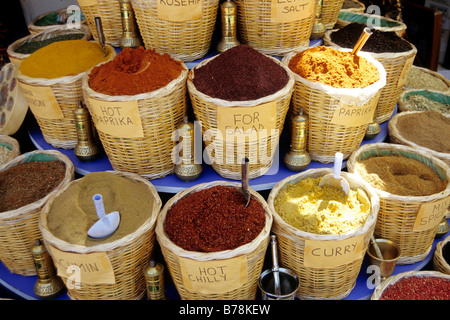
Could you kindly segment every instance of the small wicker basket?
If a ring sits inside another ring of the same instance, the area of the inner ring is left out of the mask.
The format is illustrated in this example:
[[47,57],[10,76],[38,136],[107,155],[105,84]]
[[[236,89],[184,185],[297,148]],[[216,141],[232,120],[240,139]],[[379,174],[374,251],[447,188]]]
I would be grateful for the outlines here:
[[9,150],[9,151],[8,155],[0,160],[0,169],[4,166],[10,161],[17,157],[20,153],[20,146],[18,141],[14,138],[10,136],[6,135],[0,135],[0,146],[5,147]]
[[369,22],[371,26],[376,29],[382,31],[391,32],[395,32],[399,37],[403,37],[406,31],[407,27],[405,23],[383,16],[378,16],[373,14],[363,13],[358,13],[342,11],[338,14],[338,18],[335,27],[339,29],[353,22],[357,22],[366,24]]
[[337,21],[338,16],[342,7],[344,0],[323,0],[322,11],[322,22],[327,30],[332,29],[336,23]]
[[[341,9],[341,11],[346,12],[360,13],[364,13],[365,9],[365,5],[361,2],[356,0],[344,0],[344,3]],[[348,3],[348,8],[344,8],[346,7],[346,3]]]
[[[416,47],[410,43],[412,48],[409,51],[396,53],[394,52],[376,53],[368,52],[370,55],[382,64],[386,72],[386,85],[381,91],[377,106],[377,122],[382,123],[388,121],[391,117],[395,109],[396,105],[401,93],[409,71],[417,53]],[[331,34],[337,30],[330,30],[325,33],[324,40],[325,45],[342,48],[331,40]]]
[[[293,270],[299,278],[300,284],[296,295],[300,299],[319,299],[336,300],[345,298],[351,291],[355,285],[364,258],[364,254],[368,247],[375,225],[379,208],[379,200],[372,188],[358,177],[342,171],[342,176],[348,181],[351,188],[360,188],[365,191],[371,203],[371,212],[364,225],[344,234],[326,235],[320,235],[307,232],[298,229],[285,222],[275,210],[274,201],[280,191],[288,185],[294,184],[306,178],[318,178],[333,171],[329,169],[311,169],[288,177],[277,183],[270,193],[268,199],[268,204],[272,212],[274,221],[272,231],[277,237],[279,245],[279,253],[280,265]],[[358,258],[353,256],[341,264],[330,267],[326,266],[321,267],[308,265],[305,261],[307,241],[317,241],[328,247],[333,248],[338,245],[340,240],[353,240],[359,242],[360,236],[362,241],[361,254]]]
[[[105,171],[107,172],[142,184],[148,191],[148,196],[154,198],[153,207],[149,208],[150,216],[135,232],[116,240],[92,246],[85,246],[72,244],[58,238],[49,229],[47,222],[48,214],[53,202],[74,183],[78,183],[79,179],[59,190],[51,197],[43,208],[39,224],[44,242],[51,256],[55,259],[51,248],[55,248],[60,251],[73,254],[86,255],[93,253],[105,253],[111,265],[115,279],[113,284],[89,283],[81,282],[79,286],[67,286],[70,298],[76,300],[133,300],[142,299],[146,292],[146,284],[143,269],[152,256],[155,243],[155,228],[157,217],[162,206],[162,202],[154,186],[147,180],[135,174],[117,171]],[[69,280],[65,276],[61,276],[66,285]]]
[[[412,64],[408,77],[404,86],[404,91],[411,90],[419,90],[426,89],[432,91],[438,92],[442,92],[445,94],[450,94],[450,80],[445,77],[439,73],[431,70],[427,68],[419,67]],[[424,82],[422,87],[415,83],[412,75],[417,73],[417,77],[421,77],[422,81],[420,83]],[[437,88],[431,84],[435,81],[439,81],[440,79],[443,83]],[[431,83],[426,81],[429,76],[432,80]]]
[[145,47],[155,49],[161,53],[168,53],[172,56],[184,61],[191,61],[202,58],[209,52],[211,44],[212,36],[215,26],[219,3],[219,0],[206,0],[202,1],[201,15],[192,17],[187,20],[171,21],[159,15],[158,6],[159,1],[155,0],[132,0],[133,9],[135,13],[136,19]]
[[[289,80],[285,87],[273,94],[256,100],[242,101],[229,101],[211,97],[197,90],[193,82],[195,75],[195,70],[210,62],[216,56],[202,61],[189,72],[187,83],[188,90],[195,115],[198,121],[202,122],[202,130],[204,134],[218,129],[218,108],[251,107],[256,112],[269,103],[276,103],[275,118],[275,126],[272,128],[267,128],[267,136],[260,134],[255,141],[247,139],[240,146],[239,141],[235,143],[216,137],[212,141],[206,138],[204,142],[206,146],[214,146],[211,160],[213,169],[223,177],[228,179],[241,180],[241,160],[245,157],[249,158],[249,180],[264,175],[270,168],[273,162],[273,157],[279,142],[279,137],[283,128],[286,115],[289,109],[289,105],[293,90],[294,84],[294,79],[292,73],[275,58],[270,58],[285,69],[289,76]],[[261,110],[260,114],[269,117]],[[230,153],[234,155],[229,158]]]
[[[71,6],[68,7],[59,9],[55,11],[50,11],[40,15],[34,18],[28,25],[28,30],[31,34],[43,32],[43,31],[47,31],[54,28],[59,28],[66,29],[68,25],[68,23],[39,26],[35,24],[38,20],[50,14],[55,13],[62,18],[63,21],[67,20],[73,13]],[[86,25],[86,21],[80,14],[81,24],[82,25]],[[75,13],[75,17],[76,17],[78,13],[76,11]],[[75,7],[73,7],[73,9],[78,9]]]
[[[154,179],[163,177],[174,172],[174,163],[171,156],[171,152],[176,143],[172,139],[172,134],[183,120],[187,110],[187,97],[186,80],[188,73],[187,67],[182,63],[184,68],[178,77],[164,87],[151,92],[130,96],[112,96],[96,92],[90,88],[88,82],[89,72],[82,78],[85,101],[106,154],[115,170],[136,173],[148,179]],[[103,132],[99,127],[91,99],[108,102],[137,102],[141,125],[143,133],[142,137],[127,137],[109,132]]]
[[447,245],[447,247],[450,240],[450,236],[447,236],[445,239],[437,243],[433,258],[433,265],[435,270],[441,272],[445,274],[450,275],[450,265],[448,261],[443,257],[443,247]]
[[[164,231],[164,223],[168,211],[179,199],[188,195],[214,186],[221,185],[234,188],[238,188],[242,185],[236,182],[218,181],[203,183],[184,190],[178,193],[167,202],[159,215],[156,228],[157,239],[159,243],[171,276],[180,295],[181,299],[194,300],[251,300],[255,299],[259,278],[263,267],[265,254],[269,240],[271,225],[272,227],[272,215],[266,202],[262,196],[250,188],[249,190],[253,198],[260,202],[265,210],[265,226],[259,235],[250,242],[234,249],[208,253],[188,251],[174,244],[167,236]],[[211,261],[215,261],[229,264],[234,258],[245,259],[244,263],[240,260],[241,266],[245,265],[247,270],[240,270],[246,273],[246,280],[242,282],[240,286],[225,292],[219,292],[214,286],[210,286],[207,292],[189,290],[184,282],[183,278],[187,272],[180,260],[186,258],[199,263]]]
[[[380,208],[374,234],[377,237],[393,241],[398,244],[401,250],[401,256],[397,262],[398,265],[409,264],[424,260],[430,251],[439,225],[439,222],[434,226],[430,224],[424,228],[415,228],[416,221],[420,218],[419,211],[422,205],[432,204],[449,198],[450,194],[450,184],[447,184],[446,188],[441,192],[428,196],[401,196],[393,194],[377,189],[375,189],[380,199]],[[450,169],[446,163],[439,159],[427,153],[408,146],[384,143],[375,143],[362,146],[351,155],[347,162],[347,167],[349,172],[360,175],[356,167],[356,162],[364,160],[371,157],[391,155],[402,156],[415,159],[429,166],[444,180],[450,180]]]
[[[298,114],[301,109],[309,117],[308,128],[307,149],[312,160],[324,163],[330,163],[334,162],[336,152],[342,152],[345,160],[348,156],[359,147],[366,133],[368,122],[350,126],[332,122],[334,114],[341,107],[351,108],[360,107],[366,110],[375,110],[380,94],[380,90],[386,85],[386,72],[381,63],[377,61],[365,52],[360,52],[359,55],[364,57],[371,63],[377,67],[380,75],[380,80],[365,88],[348,89],[344,88],[336,88],[316,82],[309,81],[294,73],[295,83],[294,91],[291,102],[290,114]],[[299,52],[291,52],[282,59],[282,63],[288,67],[290,60]],[[339,50],[345,51],[348,49],[341,49]]]
[[32,275],[36,275],[36,271],[31,249],[37,239],[41,239],[41,233],[39,229],[39,218],[43,207],[51,196],[71,182],[74,178],[74,167],[71,161],[64,155],[58,151],[52,150],[46,151],[34,151],[19,155],[2,167],[0,170],[4,171],[18,164],[33,161],[42,161],[57,160],[63,162],[66,168],[65,176],[58,186],[50,193],[42,199],[17,209],[0,213],[0,259],[7,267],[11,272],[27,276]]
[[[450,92],[446,92],[446,93],[435,91],[423,89],[424,90],[416,89],[408,89],[410,90],[405,90],[401,93],[398,101],[398,105],[399,111],[403,112],[410,111],[426,111],[424,110],[419,110],[415,107],[410,104],[407,100],[409,96],[416,95],[422,95],[428,99],[450,105]],[[444,114],[450,114],[450,109],[449,111]]]

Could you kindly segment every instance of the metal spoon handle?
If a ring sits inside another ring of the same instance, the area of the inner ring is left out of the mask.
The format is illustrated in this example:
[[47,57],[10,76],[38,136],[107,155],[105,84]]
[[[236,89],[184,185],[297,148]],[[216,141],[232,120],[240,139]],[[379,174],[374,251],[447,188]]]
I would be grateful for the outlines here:
[[371,34],[372,36],[372,32],[370,28],[366,27],[365,27],[363,31],[353,49],[352,52],[353,55],[356,55],[364,45],[368,39]]
[[105,38],[102,25],[101,18],[102,17],[95,17],[94,19],[95,21],[97,33],[99,41],[99,42],[105,53],[106,56]]
[[249,159],[246,157],[243,162],[241,166],[242,184],[241,189],[242,187],[242,192],[246,199],[246,203],[245,207],[248,207],[251,198],[249,190],[249,180],[248,173]]
[[278,255],[277,251],[277,247],[276,236],[272,234],[271,239],[271,246],[272,256],[273,266],[272,270],[274,277],[274,290],[276,295],[279,296],[281,295],[280,279],[279,274]]

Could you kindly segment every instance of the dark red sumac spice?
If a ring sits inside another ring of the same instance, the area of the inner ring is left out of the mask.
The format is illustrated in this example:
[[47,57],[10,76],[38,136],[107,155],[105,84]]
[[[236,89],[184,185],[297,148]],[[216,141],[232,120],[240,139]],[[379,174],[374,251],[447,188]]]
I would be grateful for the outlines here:
[[55,160],[49,161],[33,161],[20,163],[12,167],[0,172],[0,212],[3,212],[16,209],[39,200],[43,198],[59,185],[60,182],[64,179],[66,168],[63,162]]
[[383,292],[380,300],[450,300],[450,281],[449,279],[434,277],[419,277],[414,276],[412,277],[406,277],[387,287]]
[[263,206],[253,198],[246,209],[243,195],[237,189],[226,186],[214,186],[209,188],[198,191],[178,200],[167,212],[164,229],[170,240],[180,247],[188,251],[205,252],[214,252],[233,249],[250,242],[258,236],[265,224],[265,212]]
[[255,100],[273,94],[285,87],[289,80],[286,70],[271,59],[249,46],[245,45],[238,45],[220,54],[212,60],[195,70],[193,82],[197,90],[211,97],[217,98],[229,101],[244,101]]

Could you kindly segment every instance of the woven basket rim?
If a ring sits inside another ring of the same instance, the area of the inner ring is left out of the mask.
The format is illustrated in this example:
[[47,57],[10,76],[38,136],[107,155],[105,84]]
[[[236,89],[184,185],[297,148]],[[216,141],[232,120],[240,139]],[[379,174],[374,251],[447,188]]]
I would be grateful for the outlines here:
[[[406,96],[411,94],[412,95],[415,93],[419,94],[422,93],[430,93],[438,95],[448,97],[450,100],[450,91],[439,91],[435,90],[427,89],[419,89],[407,88],[402,91],[400,95],[398,100],[399,106],[401,113],[408,111],[419,111],[417,110],[413,110],[409,109],[408,104],[405,100]],[[448,82],[449,86],[449,90],[450,90],[450,82]],[[446,114],[450,114],[450,112],[448,113],[444,113]]]
[[252,196],[254,196],[258,202],[262,204],[265,211],[265,225],[259,234],[250,242],[233,249],[213,252],[201,252],[189,251],[182,248],[173,243],[164,231],[164,222],[168,211],[178,200],[187,195],[211,187],[219,185],[227,186],[237,188],[241,188],[241,183],[232,181],[227,181],[217,180],[210,182],[202,183],[180,191],[167,201],[160,213],[157,220],[156,229],[157,238],[161,246],[165,246],[170,247],[170,250],[179,257],[189,258],[195,260],[201,261],[224,260],[249,253],[259,246],[264,239],[269,236],[273,220],[272,213],[263,197],[250,187],[249,190]]
[[84,254],[99,252],[112,251],[125,245],[139,238],[143,234],[149,230],[154,226],[162,204],[162,202],[155,188],[151,182],[140,176],[134,173],[113,170],[103,171],[103,172],[116,175],[137,181],[145,184],[147,188],[154,197],[152,214],[140,227],[133,232],[119,239],[109,242],[91,246],[87,246],[72,244],[55,236],[48,228],[46,218],[51,206],[56,198],[63,193],[74,183],[78,183],[79,179],[70,183],[56,193],[52,195],[42,209],[39,221],[39,227],[45,241],[56,247],[60,250]]
[[274,186],[269,194],[267,201],[275,221],[292,235],[299,238],[324,241],[336,241],[343,240],[363,234],[365,234],[376,222],[380,205],[380,201],[378,196],[372,187],[358,176],[347,172],[341,172],[341,175],[349,181],[350,186],[355,186],[362,187],[371,202],[371,213],[363,225],[345,233],[337,234],[316,234],[304,231],[296,228],[284,221],[277,212],[274,206],[274,201],[280,190],[290,183],[295,183],[306,178],[314,177],[315,178],[324,176],[325,174],[332,173],[334,169],[328,168],[313,168],[287,177],[280,181]]
[[[365,13],[351,12],[347,11],[343,11],[343,13],[355,15],[360,16],[372,17],[376,17],[378,19],[383,20],[397,24],[397,26],[391,27],[379,27],[375,25],[373,27],[376,29],[380,30],[399,31],[406,30],[407,27],[405,23],[383,16]],[[341,19],[338,16],[338,21],[348,22],[350,23],[354,21],[352,21]]]
[[[360,153],[371,149],[401,151],[419,155],[432,161],[445,171],[447,180],[450,180],[450,168],[444,161],[428,153],[421,150],[418,150],[412,147],[396,144],[381,142],[382,143],[367,144],[362,146],[352,153],[347,161],[347,165],[349,172],[353,172],[359,175],[354,166]],[[400,201],[408,203],[412,202],[427,203],[438,199],[442,199],[450,196],[450,184],[449,182],[444,190],[435,194],[427,196],[405,196],[397,195],[372,187],[376,192],[380,198]]]
[[[19,155],[20,155],[20,145],[18,141],[14,138],[8,135],[0,135],[0,145],[6,146],[10,151],[8,157],[6,157],[5,161],[1,162],[0,165],[0,171],[8,162],[12,160]],[[12,148],[10,150],[9,146],[10,147]]]
[[447,237],[437,243],[434,255],[434,259],[439,259],[439,261],[443,266],[444,268],[450,272],[450,264],[444,259],[442,249],[443,251],[443,247],[447,244],[450,243],[450,235],[447,236]]
[[294,89],[295,80],[294,77],[294,73],[285,66],[277,59],[275,58],[260,52],[260,53],[269,58],[276,63],[286,71],[289,79],[287,83],[283,88],[276,92],[267,96],[259,98],[255,100],[235,101],[230,101],[222,99],[209,96],[198,90],[195,86],[193,82],[195,75],[195,70],[205,65],[211,61],[219,56],[220,54],[214,56],[210,58],[205,59],[198,64],[189,71],[187,82],[187,86],[190,93],[194,94],[204,101],[212,104],[217,106],[226,107],[245,107],[259,105],[271,101],[276,100],[280,96],[289,95]]
[[41,154],[49,155],[64,163],[66,167],[65,173],[64,177],[58,186],[44,197],[34,202],[13,210],[2,212],[0,214],[0,219],[10,219],[16,217],[20,217],[24,212],[28,212],[43,206],[52,196],[72,180],[74,176],[74,165],[67,156],[60,152],[56,150],[35,150],[19,155],[12,160],[7,163],[2,167],[0,167],[0,171],[3,171],[21,163],[29,157],[33,157],[34,155]]
[[419,89],[406,86],[406,82],[403,89],[407,90],[427,90],[432,91],[437,93],[441,93],[448,94],[450,89],[450,80],[445,77],[439,73],[432,70],[424,67],[420,67],[412,64],[411,69],[418,69],[416,70],[422,71],[438,78],[444,82],[447,86],[447,90],[443,91],[432,90],[428,89]]

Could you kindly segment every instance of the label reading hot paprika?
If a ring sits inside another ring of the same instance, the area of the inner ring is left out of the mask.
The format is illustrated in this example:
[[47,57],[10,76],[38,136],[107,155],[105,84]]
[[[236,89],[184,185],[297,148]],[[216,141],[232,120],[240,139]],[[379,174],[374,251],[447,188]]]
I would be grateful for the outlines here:
[[272,0],[271,7],[271,22],[277,22],[281,23],[286,22],[291,22],[301,20],[309,17],[314,14],[315,6],[315,0]]
[[416,219],[414,226],[413,231],[421,231],[428,230],[438,225],[442,220],[444,216],[447,212],[450,205],[450,197],[448,197],[443,199],[429,203],[423,203],[420,207]]
[[202,18],[202,12],[203,0],[157,0],[157,6],[158,18],[162,20],[174,22],[178,22],[196,20]]

